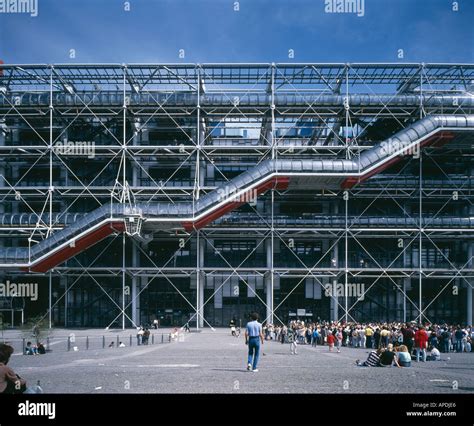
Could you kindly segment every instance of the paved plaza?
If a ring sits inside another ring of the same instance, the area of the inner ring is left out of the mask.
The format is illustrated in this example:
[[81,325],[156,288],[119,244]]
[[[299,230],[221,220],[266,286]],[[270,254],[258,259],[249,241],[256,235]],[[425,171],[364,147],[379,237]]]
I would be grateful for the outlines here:
[[[246,348],[243,335],[237,338],[231,336],[228,329],[206,330],[183,334],[175,342],[136,347],[136,341],[129,347],[128,336],[135,331],[105,331],[101,330],[73,331],[79,339],[86,335],[99,337],[106,333],[107,342],[115,341],[117,334],[128,346],[124,348],[101,348],[90,346],[89,350],[79,343],[77,351],[65,349],[66,340],[58,338],[51,347],[53,351],[45,355],[33,356],[14,355],[10,362],[11,367],[32,385],[39,379],[45,393],[291,393],[474,393],[474,353],[461,353],[442,354],[442,362],[413,363],[412,368],[362,368],[355,365],[355,359],[365,360],[369,351],[365,349],[343,348],[341,353],[329,353],[327,346],[313,348],[308,345],[299,345],[297,355],[290,355],[289,345],[271,341],[265,342],[257,374],[246,370]],[[155,342],[160,341],[158,337],[170,330],[157,330]],[[55,334],[66,336],[66,330]]]

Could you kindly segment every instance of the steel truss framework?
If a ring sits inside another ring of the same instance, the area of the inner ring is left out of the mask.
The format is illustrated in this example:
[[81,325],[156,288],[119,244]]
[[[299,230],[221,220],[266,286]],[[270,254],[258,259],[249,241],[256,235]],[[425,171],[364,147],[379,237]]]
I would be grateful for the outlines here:
[[[32,246],[105,203],[167,202],[173,204],[200,198],[242,172],[268,159],[351,159],[418,120],[437,114],[464,116],[474,113],[474,66],[470,64],[128,64],[58,65],[2,65],[0,72],[0,247]],[[20,281],[36,279],[41,285],[42,304],[28,308],[41,311],[52,322],[68,325],[135,326],[159,315],[174,324],[192,321],[196,327],[223,325],[233,316],[243,317],[251,310],[259,310],[268,322],[285,322],[294,314],[349,321],[365,319],[472,322],[473,246],[473,131],[450,133],[448,140],[408,154],[396,165],[348,188],[292,191],[274,187],[261,196],[199,230],[160,229],[145,220],[141,234],[130,237],[117,232],[90,249],[43,274],[28,275],[18,271],[3,271],[2,278]],[[58,153],[58,143],[91,141],[94,152]],[[343,294],[325,294],[327,284],[342,283]],[[354,296],[348,291],[354,283],[361,292]]]

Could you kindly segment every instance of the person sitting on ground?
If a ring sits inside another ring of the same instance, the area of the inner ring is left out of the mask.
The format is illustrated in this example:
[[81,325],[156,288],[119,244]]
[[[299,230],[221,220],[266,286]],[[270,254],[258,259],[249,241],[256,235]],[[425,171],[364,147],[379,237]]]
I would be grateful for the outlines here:
[[28,355],[36,355],[38,354],[37,349],[35,346],[34,347],[30,341],[26,343],[25,354]]
[[411,365],[411,356],[406,345],[400,345],[397,349],[397,360],[401,367],[410,367]]
[[46,352],[46,350],[43,344],[41,343],[39,343],[37,347],[37,350],[38,354],[45,354]]
[[174,328],[173,332],[171,334],[171,339],[174,340],[178,338],[178,328]]
[[119,343],[119,347],[124,348],[122,347],[126,347],[126,345],[122,342],[120,341]]
[[0,344],[0,394],[16,394],[23,393],[26,389],[26,381],[20,378],[11,368],[7,366],[9,360],[14,351],[14,350],[10,345],[4,344]]
[[115,347],[114,342],[113,340],[109,345],[108,347],[111,348]]
[[393,365],[395,363],[396,366],[400,368],[400,366],[397,360],[396,354],[393,350],[393,346],[392,344],[388,344],[387,348],[381,353],[380,358],[380,366],[385,367],[389,367]]
[[440,351],[435,347],[431,347],[430,355],[425,359],[428,361],[440,361],[441,359]]
[[362,363],[361,364],[360,360],[356,360],[356,365],[366,367],[375,367],[379,366],[380,359],[381,349],[377,349],[376,351],[371,351],[368,356],[367,360]]

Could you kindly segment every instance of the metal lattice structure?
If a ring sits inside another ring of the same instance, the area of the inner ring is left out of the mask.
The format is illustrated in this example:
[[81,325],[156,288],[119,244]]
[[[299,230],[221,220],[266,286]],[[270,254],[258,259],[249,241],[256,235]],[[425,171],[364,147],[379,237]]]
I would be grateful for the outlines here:
[[473,245],[474,202],[473,195],[474,71],[473,64],[128,64],[58,65],[2,65],[0,72],[0,264],[4,278],[40,283],[40,301],[25,308],[32,313],[46,312],[53,324],[87,326],[136,325],[160,318],[163,324],[182,325],[191,320],[197,327],[226,325],[231,318],[244,319],[250,311],[258,310],[267,322],[284,322],[293,317],[351,320],[383,320],[472,323]]

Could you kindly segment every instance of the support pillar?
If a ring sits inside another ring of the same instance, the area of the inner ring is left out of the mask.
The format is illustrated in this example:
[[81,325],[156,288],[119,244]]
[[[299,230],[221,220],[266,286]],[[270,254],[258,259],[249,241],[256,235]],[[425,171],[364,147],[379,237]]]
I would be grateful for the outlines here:
[[466,303],[467,307],[466,318],[466,324],[468,325],[472,325],[474,321],[473,320],[473,315],[472,304],[473,294],[472,283],[469,283],[471,284],[467,286],[466,292],[467,290],[467,299]]
[[272,239],[268,238],[265,243],[266,245],[266,257],[267,271],[265,275],[266,306],[266,322],[273,324],[274,320],[273,312],[274,308],[273,303],[274,298],[273,297],[274,286],[273,279],[273,258]]
[[[472,278],[468,278],[466,284],[466,291],[467,295],[466,304],[466,325],[473,325],[474,322],[472,305],[474,281]],[[474,265],[474,258],[473,260],[474,252],[474,243],[468,241],[468,261],[469,269],[472,269]],[[474,213],[474,206],[470,206],[471,213]]]
[[49,329],[53,328],[52,327],[52,280],[52,274],[50,270],[48,280],[48,313]]
[[404,278],[403,281],[403,290],[404,294],[403,301],[403,322],[407,322],[407,297],[406,295],[409,288],[410,280],[410,278]]
[[[147,277],[132,276],[131,281],[131,319],[135,327],[140,326],[141,322],[140,301],[140,290],[143,284],[142,279],[148,280]],[[140,139],[146,139],[148,142],[148,128],[142,129],[141,126],[141,118],[136,118],[134,122],[135,130],[132,139],[132,146],[140,146]],[[139,185],[139,179],[141,175],[141,170],[136,161],[131,161],[132,179],[132,193]],[[136,244],[141,244],[137,242],[132,245],[132,267],[137,269],[140,265],[140,251]],[[129,151],[130,155],[134,155],[134,151]],[[155,319],[156,313],[152,315]],[[145,164],[141,167],[147,167]]]
[[338,321],[339,317],[339,307],[338,298],[337,296],[333,296],[332,298],[331,296],[331,304],[330,302],[331,308],[331,321]]
[[401,290],[403,290],[403,279],[401,279],[399,284],[400,288],[396,287],[395,288],[395,316],[394,320],[398,321],[402,321],[403,319],[402,320],[403,312],[402,314],[403,309],[402,304],[403,306],[403,294]]
[[126,318],[125,314],[126,298],[126,235],[124,232],[122,235],[122,293],[121,297],[122,307],[122,330],[125,330],[125,325]]
[[67,277],[62,277],[61,275],[60,280],[60,288],[64,288],[64,327],[67,328],[68,326],[68,290],[68,282]]
[[[403,290],[402,297],[403,297],[402,302],[402,321],[405,322],[407,321],[407,307],[406,303],[407,299],[407,292],[410,287],[410,278],[404,277],[406,278],[402,278],[402,292]],[[413,246],[407,248],[408,240],[404,239],[403,242],[403,266],[406,271],[414,267],[412,260],[412,252]],[[406,214],[410,214],[412,210],[408,207],[405,207]]]
[[[2,188],[7,185],[5,185],[5,178],[4,178],[6,171],[5,164],[7,163],[3,162],[0,162],[0,188]],[[5,144],[5,136],[3,132],[4,124],[5,120],[0,120],[0,146],[4,146]],[[5,203],[3,202],[1,203],[0,204],[0,213],[5,213]],[[0,282],[4,282],[4,274],[0,272]],[[4,246],[4,242],[2,238],[0,238],[0,249]]]
[[[339,299],[336,292],[330,299],[330,321],[339,321]],[[338,242],[332,249],[331,268],[339,268],[339,246]],[[334,215],[338,215],[339,211],[339,206],[336,202],[334,205]],[[338,279],[335,279],[336,283],[338,282]],[[332,285],[334,282],[329,283]],[[333,242],[329,243],[333,245]]]
[[131,293],[132,301],[132,305],[131,303],[132,309],[131,318],[133,323],[137,326],[139,325],[139,314],[138,310],[139,302],[139,297],[141,296],[137,296],[139,292],[138,288],[137,290],[137,285],[138,277],[134,276],[132,279]]
[[201,231],[197,231],[197,254],[198,264],[196,282],[196,295],[197,293],[196,306],[197,315],[196,322],[196,328],[198,329],[204,327],[204,298],[205,280],[205,276],[201,269],[204,265],[204,256],[206,244],[205,238],[201,238]]
[[204,275],[201,271],[200,274],[200,282],[198,296],[199,303],[198,314],[199,312],[198,321],[199,327],[202,328],[204,327],[204,299],[205,279]]
[[[131,306],[132,307],[131,318],[134,326],[140,326],[140,294],[139,283],[140,277],[133,276],[131,282],[131,299],[132,297]],[[139,267],[139,257],[138,248],[133,244],[132,251],[132,264],[134,268]]]
[[[150,314],[148,311],[147,316],[149,317],[145,318],[141,309],[141,302],[140,295],[136,300],[137,324],[140,325],[144,323],[150,322],[150,317],[149,319]],[[138,286],[136,289],[138,295],[142,289],[147,288],[149,281],[149,277],[145,276],[144,277],[140,277],[138,281]],[[153,320],[156,316],[160,321],[160,318],[158,318],[157,312],[153,312]]]

